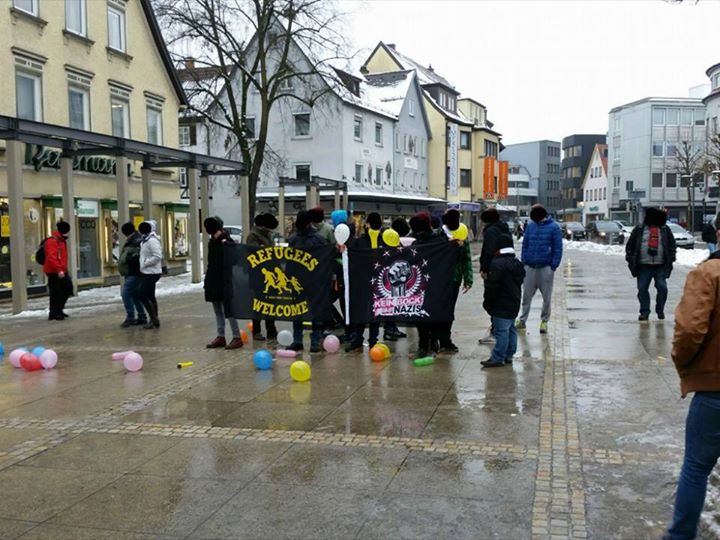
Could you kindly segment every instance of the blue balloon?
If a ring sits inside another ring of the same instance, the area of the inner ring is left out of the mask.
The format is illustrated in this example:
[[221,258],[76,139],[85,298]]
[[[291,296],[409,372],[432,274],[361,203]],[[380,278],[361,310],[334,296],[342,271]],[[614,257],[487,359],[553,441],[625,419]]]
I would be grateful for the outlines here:
[[32,349],[31,353],[38,357],[46,350],[44,347],[40,346],[37,346]]
[[2,357],[5,353],[4,345],[1,341],[0,343],[0,357]]
[[266,349],[256,351],[253,356],[253,361],[256,368],[260,370],[266,370],[271,368],[273,359],[271,353]]

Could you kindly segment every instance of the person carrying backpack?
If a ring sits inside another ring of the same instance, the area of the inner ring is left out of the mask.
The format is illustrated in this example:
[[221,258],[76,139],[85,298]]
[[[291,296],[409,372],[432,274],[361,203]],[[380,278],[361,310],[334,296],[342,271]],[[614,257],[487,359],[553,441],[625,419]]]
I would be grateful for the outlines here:
[[49,301],[49,313],[48,320],[63,320],[69,317],[64,311],[67,300],[73,294],[73,284],[68,272],[68,262],[67,241],[71,228],[68,222],[61,221],[56,224],[56,229],[49,238],[45,240],[38,251],[39,256],[42,260],[43,270],[48,279]]
[[[121,230],[126,237],[126,241],[121,251],[118,263],[118,271],[124,278],[121,294],[126,313],[126,317],[120,327],[124,328],[137,325],[145,325],[148,321],[139,294],[139,289],[141,281],[140,262],[140,249],[142,237],[136,230],[132,222],[128,222],[122,225]],[[137,319],[135,315],[137,311]]]

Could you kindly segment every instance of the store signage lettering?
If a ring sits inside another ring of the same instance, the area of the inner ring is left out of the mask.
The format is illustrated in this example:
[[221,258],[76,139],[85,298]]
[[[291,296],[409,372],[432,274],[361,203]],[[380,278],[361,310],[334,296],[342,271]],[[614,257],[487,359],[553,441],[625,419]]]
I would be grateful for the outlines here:
[[[45,168],[60,169],[62,152],[60,150],[48,148],[40,145],[26,145],[25,163],[33,166],[37,172]],[[116,159],[107,157],[93,156],[75,156],[73,159],[73,170],[97,174],[116,175]],[[133,177],[133,172],[130,163],[128,163],[128,175]]]

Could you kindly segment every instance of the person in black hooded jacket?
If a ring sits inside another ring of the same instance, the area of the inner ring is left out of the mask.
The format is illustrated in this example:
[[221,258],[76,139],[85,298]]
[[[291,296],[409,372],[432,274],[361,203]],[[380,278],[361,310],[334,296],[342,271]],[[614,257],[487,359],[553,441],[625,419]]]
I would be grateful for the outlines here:
[[204,224],[205,229],[210,237],[208,244],[208,265],[204,281],[205,300],[212,303],[217,325],[217,337],[205,346],[209,348],[219,348],[223,347],[229,350],[241,348],[243,345],[237,320],[231,317],[227,317],[232,333],[233,338],[230,343],[226,343],[225,332],[224,287],[224,244],[234,243],[229,234],[223,228],[224,223],[220,217],[215,216],[205,219]]
[[496,242],[498,237],[503,234],[510,234],[507,224],[501,221],[499,213],[496,208],[489,208],[481,213],[481,220],[484,224],[483,233],[483,239],[480,258],[480,270],[483,277],[488,274],[494,256],[496,251]]

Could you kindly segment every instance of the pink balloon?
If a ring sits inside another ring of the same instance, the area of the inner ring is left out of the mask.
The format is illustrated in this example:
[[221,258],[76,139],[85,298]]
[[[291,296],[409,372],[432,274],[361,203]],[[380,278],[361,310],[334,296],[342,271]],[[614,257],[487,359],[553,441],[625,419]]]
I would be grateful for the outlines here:
[[124,351],[120,352],[112,353],[111,357],[113,361],[123,361],[126,356],[135,351]]
[[24,353],[30,352],[25,348],[19,348],[12,351],[9,356],[9,360],[11,364],[16,368],[20,368],[21,367],[20,363],[20,359]]
[[284,349],[280,349],[276,351],[276,356],[281,357],[291,358],[295,358],[298,352],[291,350]]
[[57,353],[53,350],[47,349],[41,354],[39,358],[41,364],[43,368],[48,370],[53,368],[57,365],[58,357]]
[[143,366],[143,360],[142,356],[134,352],[130,352],[124,357],[123,361],[125,369],[131,372],[135,372],[140,370]]
[[340,347],[340,342],[338,337],[334,335],[328,335],[323,342],[323,346],[326,352],[331,353],[335,353],[339,351]]

